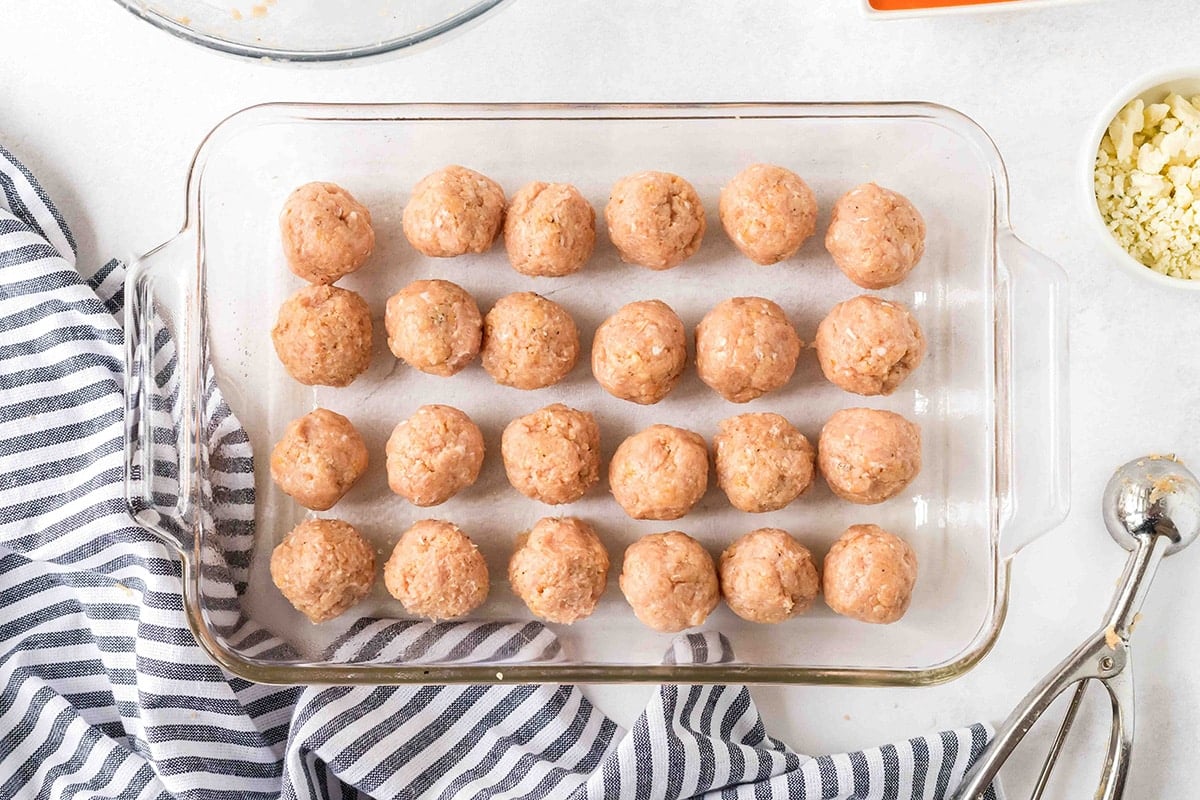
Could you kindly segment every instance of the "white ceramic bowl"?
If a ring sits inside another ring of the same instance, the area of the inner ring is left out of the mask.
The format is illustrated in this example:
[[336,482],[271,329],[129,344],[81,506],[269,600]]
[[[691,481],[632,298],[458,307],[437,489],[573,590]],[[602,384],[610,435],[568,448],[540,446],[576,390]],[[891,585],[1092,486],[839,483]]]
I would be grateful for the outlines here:
[[1093,0],[1010,0],[1006,2],[981,3],[966,5],[900,10],[881,10],[873,7],[870,0],[860,0],[860,5],[864,13],[873,19],[898,19],[919,17],[970,14],[982,14],[1002,12],[1033,11],[1088,2]]
[[1164,287],[1187,290],[1200,291],[1200,279],[1185,279],[1168,276],[1147,267],[1127,252],[1115,239],[1105,225],[1097,203],[1094,185],[1095,161],[1101,141],[1111,122],[1125,105],[1139,97],[1146,103],[1160,102],[1170,91],[1188,97],[1200,94],[1200,66],[1169,68],[1143,77],[1123,89],[1099,115],[1084,142],[1081,158],[1081,187],[1088,226],[1092,229],[1113,262],[1117,263],[1126,271]]

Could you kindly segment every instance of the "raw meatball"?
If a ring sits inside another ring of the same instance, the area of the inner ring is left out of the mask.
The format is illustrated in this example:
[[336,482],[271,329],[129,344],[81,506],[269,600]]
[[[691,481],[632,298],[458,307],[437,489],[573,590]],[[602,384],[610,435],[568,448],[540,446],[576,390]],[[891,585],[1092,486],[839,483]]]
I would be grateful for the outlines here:
[[477,480],[483,462],[485,449],[481,431],[468,415],[455,408],[443,405],[425,405],[395,427],[386,445],[386,461],[389,486],[393,491],[421,508],[441,504]]
[[372,329],[370,309],[364,299],[356,293],[335,286],[313,285],[299,290],[281,306],[271,335],[277,355],[290,375],[304,385],[346,386],[368,368],[371,359]]
[[774,528],[762,528],[744,535],[723,552],[719,562],[721,590],[726,602],[734,613],[748,621],[762,623],[779,623],[808,610],[820,591],[820,580],[811,552],[785,531]]
[[807,438],[786,419],[776,413],[750,413],[726,419],[719,424],[719,431],[714,439],[715,461],[718,485],[723,489],[734,507],[742,511],[755,513],[779,510],[789,504],[809,488],[813,480],[815,453]]
[[335,505],[364,474],[368,465],[368,450],[362,438],[349,419],[330,410],[319,408],[291,422],[272,452],[270,462],[271,475],[282,491],[310,510],[324,511]]
[[401,602],[408,613],[436,620],[451,619],[464,616],[483,604],[489,592],[489,576],[486,562],[471,539],[454,524],[442,520],[426,519],[417,522],[402,535],[384,567],[384,582],[389,593]]
[[815,340],[818,361],[827,379],[847,391],[862,395],[890,395],[922,361],[926,347],[924,336],[916,320],[903,305],[863,294],[836,305],[819,325]]
[[474,298],[460,286],[445,280],[419,280],[408,285],[387,301],[385,320],[389,346],[394,355],[420,371],[447,378],[461,371],[479,352],[482,334],[482,317]]
[[576,365],[580,350],[579,334],[576,325],[566,310],[550,300],[531,292],[518,292],[502,297],[487,314],[484,320],[481,360],[486,371],[500,384],[527,390],[547,387],[561,381]]
[[687,345],[684,325],[676,313],[666,304],[657,299],[627,304],[601,324],[594,337],[591,354],[592,370],[597,382],[608,392],[618,398],[641,404],[653,404],[659,402],[675,387],[683,373],[687,358]]
[[306,184],[293,191],[285,203],[279,221],[284,255],[292,272],[301,278],[315,284],[331,284],[343,277],[358,270],[372,253],[375,239],[369,211],[344,189],[332,183],[315,182]]
[[902,281],[920,260],[924,252],[925,224],[920,214],[906,197],[869,182],[852,190],[836,202],[824,244],[838,266],[856,285],[873,290],[892,286]]
[[822,473],[831,490],[842,499],[861,504],[877,504],[899,494],[919,473],[921,466],[921,443],[919,426],[892,412],[863,408],[851,408],[838,411],[827,421],[820,434],[818,446],[818,462]]
[[745,169],[726,185],[721,192],[719,210],[721,220],[728,236],[744,255],[760,265],[770,265],[790,258],[815,231],[817,204],[813,192],[799,176],[783,167],[761,164],[755,164]]
[[501,450],[507,476],[513,487],[528,497],[552,505],[569,503],[580,499],[599,480],[600,460],[600,438],[599,429],[593,415],[561,404],[554,404],[509,422],[502,435]]
[[610,489],[618,503],[633,519],[674,520],[684,516],[703,496],[707,488],[708,472],[708,455],[705,440],[692,431],[659,424],[650,427],[626,439],[614,453],[609,470]]
[[700,378],[727,400],[737,403],[747,402],[784,386],[792,376],[803,344],[781,307],[770,300],[754,297],[735,297],[718,304],[701,321],[695,330],[697,370]]
[[501,231],[505,205],[505,193],[496,182],[479,173],[461,166],[453,165],[424,177],[413,188],[410,200],[403,213],[402,223],[405,235],[414,248],[429,257],[453,257],[469,253],[483,253],[489,250]]
[[642,623],[659,632],[672,633],[702,624],[719,601],[718,579],[712,558],[698,541],[678,530],[645,536],[626,549],[619,585],[636,616]]
[[509,564],[509,581],[515,593],[523,600],[534,615],[551,622],[571,624],[592,614],[605,588],[609,562],[608,554],[592,528],[584,520],[569,518],[546,518],[539,520],[529,532],[522,534]]
[[270,567],[272,580],[287,600],[314,623],[330,620],[346,611],[368,595],[375,581],[375,552],[358,531],[346,522],[335,519],[309,519],[296,526],[272,552]]
[[505,244],[510,262],[515,270],[529,276],[559,277],[578,272],[591,256],[595,242],[595,210],[573,185],[535,182],[525,186],[514,195],[507,210],[504,228]]
[[899,621],[908,609],[917,575],[917,560],[914,552],[905,541],[875,525],[856,525],[850,527],[833,545],[825,559],[823,571],[823,589],[827,603],[835,612],[865,622],[883,624]]
[[613,186],[605,214],[610,237],[622,260],[656,270],[664,270],[677,266],[698,251],[706,228],[706,221],[701,201],[694,188],[685,179],[669,173],[648,171],[624,177]]

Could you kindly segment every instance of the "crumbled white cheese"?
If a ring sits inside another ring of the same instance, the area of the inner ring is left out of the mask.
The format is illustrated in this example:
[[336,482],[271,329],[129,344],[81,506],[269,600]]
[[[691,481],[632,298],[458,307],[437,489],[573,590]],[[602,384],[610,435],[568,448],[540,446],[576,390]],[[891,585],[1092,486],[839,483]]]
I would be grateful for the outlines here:
[[1146,104],[1138,98],[1124,107],[1113,120],[1101,142],[1095,165],[1095,191],[1100,212],[1116,241],[1140,262],[1159,272],[1179,278],[1200,279],[1200,96],[1189,99],[1170,93],[1162,103]]

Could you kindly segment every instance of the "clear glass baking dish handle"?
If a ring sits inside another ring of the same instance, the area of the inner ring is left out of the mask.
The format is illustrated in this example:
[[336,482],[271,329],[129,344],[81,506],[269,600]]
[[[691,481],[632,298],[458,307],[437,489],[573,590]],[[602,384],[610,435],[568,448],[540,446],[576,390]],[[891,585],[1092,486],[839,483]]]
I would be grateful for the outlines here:
[[126,341],[125,478],[127,503],[134,520],[176,547],[185,558],[194,548],[195,513],[199,509],[196,461],[206,459],[192,432],[204,430],[197,419],[203,408],[203,387],[195,385],[196,360],[203,358],[203,338],[199,326],[197,279],[198,239],[194,230],[184,229],[180,234],[133,262],[126,278]]
[[1002,230],[996,243],[1003,276],[1002,291],[997,293],[997,301],[1008,305],[997,317],[1005,329],[998,331],[998,339],[1008,347],[1000,349],[1008,365],[998,364],[997,375],[1007,374],[1007,429],[999,432],[997,445],[1006,456],[999,462],[1008,465],[1007,475],[1000,475],[1001,557],[1008,558],[1064,520],[1070,506],[1068,330],[1068,288],[1066,275],[1058,264],[1025,244],[1009,230]]

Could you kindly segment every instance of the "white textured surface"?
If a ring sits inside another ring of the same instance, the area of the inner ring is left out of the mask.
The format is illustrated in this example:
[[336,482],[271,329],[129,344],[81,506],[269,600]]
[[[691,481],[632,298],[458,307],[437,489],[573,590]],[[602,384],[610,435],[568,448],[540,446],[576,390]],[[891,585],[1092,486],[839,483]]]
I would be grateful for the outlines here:
[[[868,23],[851,3],[790,0],[682,2],[518,0],[482,25],[415,55],[365,66],[300,70],[245,63],[193,48],[151,29],[111,3],[7,3],[0,31],[0,139],[34,170],[74,227],[84,262],[134,254],[166,239],[182,220],[184,170],[200,137],[222,116],[250,103],[279,99],[520,101],[925,99],[946,103],[974,117],[993,135],[1009,166],[1014,226],[1030,243],[1062,262],[1072,278],[1074,510],[1066,525],[1017,557],[1009,622],[992,654],[974,672],[947,686],[909,691],[763,687],[755,692],[773,733],[806,752],[856,747],[981,718],[1000,719],[1022,693],[1099,621],[1124,557],[1101,529],[1097,504],[1103,483],[1116,465],[1143,452],[1174,451],[1200,464],[1200,360],[1195,356],[1200,327],[1194,295],[1172,294],[1114,270],[1082,221],[1079,142],[1113,93],[1143,72],[1183,62],[1200,29],[1192,0],[1110,0],[1035,13]],[[1134,640],[1140,720],[1129,798],[1188,798],[1200,703],[1192,660],[1200,651],[1199,549],[1165,562]],[[1072,752],[1049,797],[1090,795],[1099,764],[1094,746],[1085,759]],[[628,725],[647,696],[649,688],[605,688],[589,692],[603,708]]]

